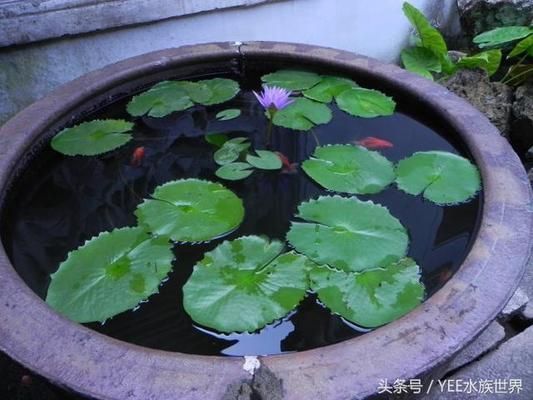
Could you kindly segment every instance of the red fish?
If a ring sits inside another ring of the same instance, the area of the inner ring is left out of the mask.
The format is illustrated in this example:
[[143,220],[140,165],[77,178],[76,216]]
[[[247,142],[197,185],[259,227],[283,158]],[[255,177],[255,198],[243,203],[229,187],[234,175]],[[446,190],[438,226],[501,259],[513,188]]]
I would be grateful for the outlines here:
[[276,153],[282,162],[283,167],[282,169],[282,173],[292,174],[296,172],[297,163],[290,163],[289,159],[282,153],[280,152],[276,152]]
[[145,148],[143,147],[137,147],[133,152],[131,160],[131,165],[136,167],[140,166],[144,158],[145,154]]
[[352,142],[354,143],[372,150],[379,149],[392,148],[394,144],[386,140],[370,136],[369,136],[359,140]]

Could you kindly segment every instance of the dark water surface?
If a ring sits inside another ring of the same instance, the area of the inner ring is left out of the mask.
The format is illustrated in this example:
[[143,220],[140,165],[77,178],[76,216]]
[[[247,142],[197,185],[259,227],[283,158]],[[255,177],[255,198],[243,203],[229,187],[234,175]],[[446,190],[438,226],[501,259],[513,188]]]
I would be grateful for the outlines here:
[[[213,174],[217,167],[213,160],[214,148],[202,138],[208,132],[230,132],[231,136],[249,137],[255,150],[264,148],[266,121],[263,111],[249,90],[259,88],[259,78],[240,81],[244,90],[234,99],[222,105],[195,108],[160,119],[145,118],[137,120],[133,141],[113,152],[97,157],[67,157],[46,148],[23,174],[9,196],[2,231],[2,241],[18,273],[39,296],[45,297],[51,273],[55,272],[67,253],[102,231],[137,224],[133,212],[137,205],[160,184],[177,179],[195,177],[221,182],[243,199],[247,211],[242,225],[229,236],[201,245],[180,245],[175,247],[176,261],[169,280],[162,285],[160,293],[153,296],[137,310],[125,312],[101,324],[87,324],[93,329],[118,339],[152,348],[187,353],[211,355],[273,354],[310,349],[334,343],[363,334],[365,330],[357,328],[324,309],[311,294],[288,316],[256,333],[221,335],[194,325],[183,309],[181,288],[204,253],[211,250],[224,240],[252,234],[283,240],[299,203],[327,193],[298,169],[297,173],[257,172],[245,180],[236,182],[222,181]],[[391,186],[380,194],[358,197],[383,204],[408,230],[411,242],[408,254],[421,266],[428,297],[440,288],[458,268],[471,246],[481,208],[481,196],[466,204],[443,207],[404,193]],[[316,127],[313,134],[273,128],[272,149],[284,153],[291,161],[299,164],[311,155],[317,144],[352,143],[370,135],[391,141],[395,147],[380,151],[394,163],[417,151],[442,150],[467,156],[448,129],[428,120],[426,115],[405,112],[400,98],[397,111],[393,116],[370,119],[354,118],[335,108],[332,123]],[[87,118],[130,118],[124,111],[128,99],[122,99]],[[215,113],[228,108],[241,108],[243,112],[239,119],[215,122]],[[132,151],[139,146],[145,146],[146,156],[140,167],[131,166]]]

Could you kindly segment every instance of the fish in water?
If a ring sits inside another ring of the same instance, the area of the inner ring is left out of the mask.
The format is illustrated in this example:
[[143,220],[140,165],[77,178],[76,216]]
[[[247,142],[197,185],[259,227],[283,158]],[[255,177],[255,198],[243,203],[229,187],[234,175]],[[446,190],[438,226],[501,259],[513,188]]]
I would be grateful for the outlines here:
[[140,166],[144,158],[145,154],[145,148],[143,147],[137,147],[133,152],[131,160],[131,165],[136,167]]
[[298,165],[298,163],[290,163],[289,159],[282,153],[280,152],[276,152],[276,153],[282,162],[282,173],[291,174],[295,173],[296,172],[296,168]]
[[353,142],[353,143],[364,147],[372,150],[379,149],[392,148],[394,144],[386,140],[370,136],[369,136],[359,140]]

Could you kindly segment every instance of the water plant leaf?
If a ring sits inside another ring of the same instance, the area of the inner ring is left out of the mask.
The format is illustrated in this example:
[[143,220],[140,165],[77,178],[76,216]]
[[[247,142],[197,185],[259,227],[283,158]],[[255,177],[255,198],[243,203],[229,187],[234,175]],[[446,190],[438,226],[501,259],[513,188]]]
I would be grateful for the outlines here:
[[510,53],[509,52],[508,58],[511,58],[522,54],[526,52],[527,52],[529,56],[533,56],[533,29],[531,33],[528,37],[527,37],[516,44],[516,45]]
[[296,130],[307,131],[320,124],[325,124],[331,121],[332,117],[332,113],[327,105],[305,98],[297,98],[288,106],[276,112],[272,121],[274,125]]
[[324,103],[329,103],[337,96],[345,90],[359,86],[354,81],[344,78],[332,76],[323,76],[318,84],[309,89],[305,90],[303,93],[304,96],[312,100]]
[[478,68],[486,71],[489,76],[491,76],[498,71],[501,61],[502,57],[502,53],[500,49],[492,49],[494,50],[489,50],[478,53],[471,56],[467,56],[460,58],[456,65],[459,67],[473,69]]
[[127,112],[133,116],[141,116],[146,115],[156,118],[161,118],[174,112],[186,110],[194,105],[191,94],[196,97],[203,98],[201,92],[204,87],[191,83],[187,84],[183,82],[173,81],[164,81],[155,85],[147,91],[133,97],[127,105]]
[[408,313],[422,302],[424,295],[424,287],[420,280],[420,268],[411,258],[404,258],[385,267],[358,273],[348,273],[323,267],[311,269],[310,277],[312,290],[316,291],[321,302],[333,312],[358,325],[369,328],[377,327],[392,321]]
[[204,105],[212,105],[216,104],[223,103],[233,98],[239,93],[240,89],[238,82],[230,79],[222,78],[213,78],[215,79],[204,80],[197,82],[205,86],[211,91],[211,95],[208,99],[199,101],[197,102]]
[[347,198],[336,196],[322,196],[317,199],[302,203],[298,208],[298,217],[303,219],[307,222],[293,222],[286,238],[296,251],[304,254],[317,264],[324,265],[349,272],[355,272],[385,266],[405,256],[408,244],[408,236],[406,230],[398,220],[390,214],[387,208],[369,201],[363,202],[355,197]]
[[522,39],[533,33],[533,29],[526,26],[508,26],[506,27],[501,27],[479,34],[473,38],[473,42],[481,48],[500,46],[505,45],[516,40]]
[[431,24],[422,12],[420,12],[417,8],[406,2],[403,3],[403,12],[415,28],[420,39],[421,46],[434,52],[439,57],[446,57],[448,51],[446,43],[443,37],[439,31],[431,25]]
[[271,86],[281,87],[292,91],[296,91],[308,89],[320,82],[322,78],[317,74],[311,72],[294,70],[279,70],[279,71],[265,75],[261,78],[263,82]]
[[232,192],[220,184],[196,179],[183,179],[166,183],[157,187],[152,195],[152,199],[146,199],[137,208],[135,212],[140,226],[155,235],[167,237],[176,242],[191,242],[208,241],[226,234],[237,228],[244,218],[244,210],[242,201]]
[[257,156],[249,154],[246,157],[246,161],[253,166],[260,169],[269,170],[276,170],[282,168],[282,162],[279,156],[275,153],[271,151],[263,150],[256,150]]
[[373,194],[381,191],[395,180],[394,166],[390,161],[376,151],[371,151],[361,146],[345,145],[330,145],[322,147],[317,147],[311,159],[305,161],[302,165],[303,170],[314,180],[325,188],[334,191],[355,194]]
[[209,143],[219,148],[223,146],[223,144],[229,140],[229,138],[226,134],[220,133],[209,133],[205,135],[205,140]]
[[441,63],[439,57],[432,51],[423,47],[413,47],[404,49],[401,53],[401,59],[405,69],[422,76],[428,79],[433,80],[432,72],[440,73],[442,69]]
[[467,159],[449,152],[437,151],[429,151],[427,152],[419,152],[399,162],[396,169],[397,178],[396,182],[399,188],[407,193],[414,195],[422,194],[428,200],[441,205],[455,204],[467,201],[475,195],[481,188],[480,176],[477,168]]
[[214,159],[217,164],[222,165],[228,164],[233,162],[239,158],[241,153],[249,148],[250,144],[246,138],[241,137],[237,137],[224,142],[221,148],[217,150],[214,154]]
[[51,281],[45,301],[57,311],[74,321],[82,323],[105,320],[138,305],[141,301],[158,292],[158,288],[172,268],[173,254],[171,245],[165,238],[151,237],[139,227],[128,227],[102,233],[93,238],[77,249],[71,252],[55,273],[51,275]]
[[215,171],[216,176],[226,180],[231,180],[233,181],[245,179],[253,173],[252,165],[242,162],[233,162],[228,164],[224,164]]
[[226,109],[216,114],[216,118],[221,121],[224,121],[234,119],[240,116],[241,114],[241,110],[237,109]]
[[221,332],[253,332],[278,319],[283,317],[303,299],[309,284],[307,276],[311,263],[306,257],[293,252],[283,253],[284,245],[278,241],[272,241],[256,236],[248,236],[224,242],[212,251],[205,254],[204,258],[196,265],[190,278],[183,288],[185,310],[197,323]]
[[133,136],[129,133],[133,128],[133,123],[122,120],[106,119],[108,120],[96,120],[85,122],[73,127],[67,128],[58,133],[51,141],[51,147],[55,150],[63,154],[72,156],[79,155],[89,156],[101,154],[115,149],[123,145],[131,140]]
[[336,102],[340,109],[354,116],[366,118],[371,118],[381,116],[388,116],[393,114],[395,109],[396,103],[392,98],[379,91],[370,89],[360,88],[354,88],[343,91],[340,95],[336,97]]

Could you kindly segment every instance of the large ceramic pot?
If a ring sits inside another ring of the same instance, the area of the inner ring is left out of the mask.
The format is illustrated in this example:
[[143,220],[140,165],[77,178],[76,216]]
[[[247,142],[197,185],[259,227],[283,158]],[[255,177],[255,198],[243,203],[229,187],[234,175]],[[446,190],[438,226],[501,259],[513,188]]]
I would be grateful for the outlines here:
[[[17,177],[36,151],[48,141],[52,133],[118,97],[166,78],[184,76],[199,70],[211,73],[242,68],[250,61],[276,65],[299,65],[363,79],[440,122],[463,141],[481,171],[483,183],[483,207],[480,226],[472,248],[459,270],[440,290],[408,315],[365,335],[333,345],[293,354],[259,357],[261,366],[257,373],[266,385],[271,384],[269,398],[295,400],[314,398],[329,400],[363,398],[376,392],[381,379],[391,382],[398,378],[429,377],[479,334],[500,312],[516,288],[524,269],[531,244],[530,192],[528,180],[519,160],[505,140],[480,112],[439,85],[393,66],[350,53],[326,48],[294,44],[260,42],[208,44],[159,51],[132,58],[91,73],[67,84],[21,112],[0,129],[0,205],[4,204],[9,188],[17,183]],[[147,349],[107,337],[68,320],[50,309],[18,276],[4,250],[0,248],[0,350],[27,367],[57,384],[92,398],[120,400],[236,398],[243,383],[250,382],[252,378],[242,357],[195,356]]]

